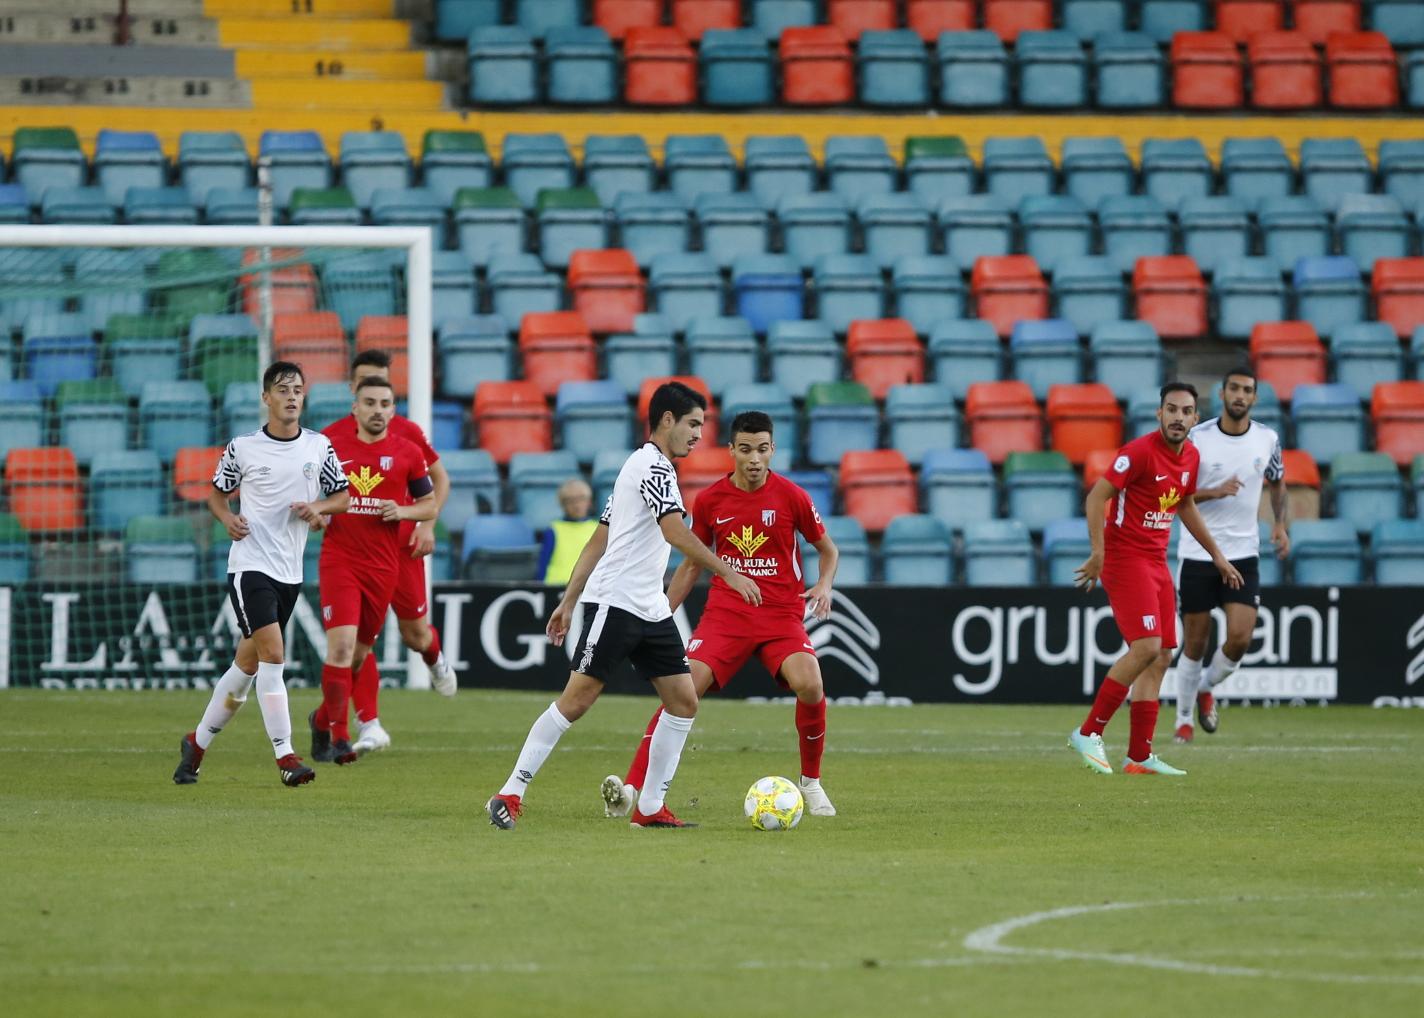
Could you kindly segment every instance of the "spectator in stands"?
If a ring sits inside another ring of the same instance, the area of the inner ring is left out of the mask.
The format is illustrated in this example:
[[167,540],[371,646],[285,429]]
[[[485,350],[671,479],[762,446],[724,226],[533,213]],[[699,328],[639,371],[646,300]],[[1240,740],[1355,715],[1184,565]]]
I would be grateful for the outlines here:
[[593,494],[589,485],[581,478],[575,477],[561,485],[557,494],[563,513],[563,518],[553,521],[548,529],[544,532],[537,573],[546,584],[560,586],[567,584],[577,559],[598,523],[591,515]]

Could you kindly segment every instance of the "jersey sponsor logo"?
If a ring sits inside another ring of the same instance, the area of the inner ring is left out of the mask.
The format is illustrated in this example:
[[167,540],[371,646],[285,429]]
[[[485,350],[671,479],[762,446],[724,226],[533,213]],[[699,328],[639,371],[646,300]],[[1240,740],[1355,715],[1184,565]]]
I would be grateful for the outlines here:
[[731,532],[726,539],[740,554],[744,558],[750,559],[770,538],[764,533],[755,533],[752,525],[744,525],[740,535]]
[[1130,460],[1128,456],[1124,455],[1119,455],[1114,462],[1113,467],[1113,472],[1120,473],[1125,473],[1130,467]]
[[776,510],[772,509],[763,509],[761,516],[763,526],[770,527],[775,525],[776,515]]
[[385,480],[384,475],[379,473],[372,474],[370,465],[363,465],[358,472],[347,472],[347,479],[350,484],[362,497],[366,497]]
[[1174,486],[1165,494],[1159,495],[1159,504],[1161,512],[1167,513],[1175,509],[1182,497]]

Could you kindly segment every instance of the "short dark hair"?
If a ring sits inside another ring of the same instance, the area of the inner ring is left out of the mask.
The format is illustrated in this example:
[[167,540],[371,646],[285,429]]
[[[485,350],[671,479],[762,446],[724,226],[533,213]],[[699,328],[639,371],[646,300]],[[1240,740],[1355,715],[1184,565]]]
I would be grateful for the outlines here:
[[361,381],[356,387],[355,394],[359,396],[362,390],[379,387],[391,390],[393,400],[395,394],[393,385],[389,380],[382,376],[369,376]]
[[759,411],[744,411],[737,414],[731,422],[729,433],[729,442],[735,442],[737,434],[758,434],[764,432],[774,436],[773,419],[766,413]]
[[1191,395],[1195,404],[1199,399],[1197,390],[1192,384],[1181,381],[1171,381],[1162,386],[1160,393],[1160,405],[1164,405],[1168,395],[1174,392],[1185,392]]
[[648,413],[648,423],[650,431],[655,431],[664,413],[672,412],[674,420],[679,420],[695,409],[707,410],[707,400],[702,394],[683,383],[675,381],[669,381],[660,385],[654,392],[650,401]]
[[1225,372],[1222,377],[1221,384],[1223,390],[1228,380],[1233,377],[1243,377],[1250,378],[1254,385],[1257,381],[1257,375],[1252,365],[1248,363],[1242,362]]
[[287,361],[274,361],[264,372],[262,382],[264,392],[269,390],[280,381],[288,377],[294,376],[301,381],[305,383],[304,372],[298,363]]
[[351,372],[353,376],[359,367],[370,366],[378,368],[385,372],[389,370],[392,362],[391,356],[387,351],[379,349],[368,349],[357,354],[351,365]]

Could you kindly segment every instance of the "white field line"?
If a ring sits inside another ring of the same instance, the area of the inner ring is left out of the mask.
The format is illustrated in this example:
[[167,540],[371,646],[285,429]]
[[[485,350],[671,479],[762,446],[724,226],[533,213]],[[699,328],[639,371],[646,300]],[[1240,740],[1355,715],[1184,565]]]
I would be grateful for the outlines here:
[[[1039,746],[906,746],[884,747],[833,745],[828,751],[835,754],[874,756],[919,755],[963,756],[984,755],[1004,755],[1065,756],[1055,742]],[[1223,746],[1210,749],[1211,758],[1227,758],[1236,754],[1328,754],[1351,753],[1400,754],[1413,751],[1407,746],[1376,747],[1312,745],[1286,746]],[[137,746],[26,746],[2,745],[0,754],[77,755],[90,754],[147,754],[176,755],[176,751],[164,746],[143,745]],[[401,754],[439,754],[481,752],[518,752],[522,744],[508,743],[484,743],[472,738],[468,743],[445,746],[399,746],[394,752]],[[636,747],[636,736],[631,736],[629,742],[616,744],[576,744],[558,747],[556,753],[627,752]],[[742,754],[744,747],[727,745],[693,745],[689,752]]]

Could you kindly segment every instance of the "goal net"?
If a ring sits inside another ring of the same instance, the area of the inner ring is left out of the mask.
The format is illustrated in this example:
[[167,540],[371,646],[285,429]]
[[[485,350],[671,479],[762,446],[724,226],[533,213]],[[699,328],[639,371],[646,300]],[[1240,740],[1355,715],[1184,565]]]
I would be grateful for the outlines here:
[[[0,226],[0,319],[6,334],[0,373],[5,420],[0,436],[5,499],[0,504],[0,684],[57,688],[202,688],[222,674],[240,634],[225,592],[228,538],[204,505],[219,454],[230,437],[261,426],[260,371],[273,358],[301,363],[308,390],[303,424],[318,430],[350,412],[349,364],[361,349],[386,349],[404,412],[428,430],[431,422],[431,236],[425,227]],[[316,589],[319,534],[307,545],[304,594],[286,633],[291,683],[318,685],[324,641]],[[428,684],[424,665],[403,650],[392,618],[377,649],[383,679]]]

